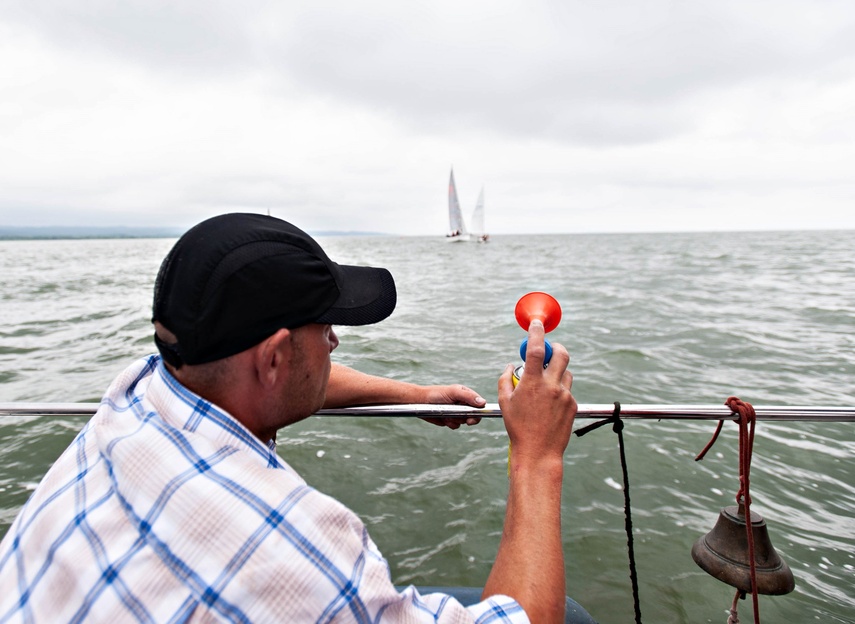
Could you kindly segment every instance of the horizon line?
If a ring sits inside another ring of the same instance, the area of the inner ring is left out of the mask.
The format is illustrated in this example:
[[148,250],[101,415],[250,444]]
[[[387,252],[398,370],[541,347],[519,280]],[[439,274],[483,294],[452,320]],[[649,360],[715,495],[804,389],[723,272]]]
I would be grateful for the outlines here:
[[[178,238],[186,232],[186,228],[159,226],[68,226],[64,225],[50,226],[0,226],[0,240],[66,240],[142,238]],[[702,230],[671,230],[579,231],[512,233],[491,233],[490,236],[519,236],[570,235],[653,234],[707,234],[724,233],[848,231],[855,230],[853,226],[832,228],[826,227],[804,228],[757,228]],[[430,237],[445,238],[445,233],[429,234],[406,234],[390,232],[351,230],[306,230],[311,236],[367,236],[390,237]]]

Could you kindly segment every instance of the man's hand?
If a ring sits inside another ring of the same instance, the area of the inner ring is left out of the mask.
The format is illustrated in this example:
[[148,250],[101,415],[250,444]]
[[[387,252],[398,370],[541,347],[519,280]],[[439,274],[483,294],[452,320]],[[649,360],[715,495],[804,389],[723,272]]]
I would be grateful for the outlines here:
[[548,367],[544,368],[543,363],[545,357],[544,330],[542,323],[536,320],[530,325],[525,370],[515,390],[512,381],[512,366],[508,366],[499,380],[499,401],[504,421],[512,446],[512,460],[536,462],[543,459],[562,457],[570,438],[577,407],[571,392],[572,375],[568,369],[569,354],[561,344],[554,345],[552,358]]
[[[424,388],[426,396],[422,403],[437,404],[449,404],[466,405],[478,408],[486,406],[486,400],[473,390],[460,384],[445,386],[428,386]],[[469,426],[476,425],[480,422],[481,417],[455,418],[440,417],[430,418],[425,417],[421,419],[438,426],[444,426],[454,430],[458,429],[464,423]]]

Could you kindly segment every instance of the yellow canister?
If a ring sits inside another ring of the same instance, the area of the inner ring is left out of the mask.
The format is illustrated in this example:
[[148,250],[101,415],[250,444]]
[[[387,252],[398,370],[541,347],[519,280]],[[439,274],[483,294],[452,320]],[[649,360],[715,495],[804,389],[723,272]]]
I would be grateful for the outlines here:
[[519,365],[514,369],[512,377],[513,387],[516,388],[520,380],[524,370],[524,365]]
[[[513,387],[516,388],[520,380],[524,370],[524,365],[518,365],[514,370],[512,375],[512,379]],[[511,445],[509,441],[508,448],[508,476],[510,476]]]

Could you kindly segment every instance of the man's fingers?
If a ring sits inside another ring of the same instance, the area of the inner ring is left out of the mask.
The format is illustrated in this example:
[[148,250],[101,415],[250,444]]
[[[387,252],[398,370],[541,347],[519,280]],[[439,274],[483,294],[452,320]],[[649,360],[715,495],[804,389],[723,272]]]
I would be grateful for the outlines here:
[[512,378],[513,370],[513,364],[508,364],[498,380],[498,395],[500,400],[511,395],[514,389]]
[[549,375],[553,375],[553,378],[560,380],[567,369],[570,359],[569,353],[563,345],[557,343],[553,345],[553,354],[544,374]]
[[536,319],[531,321],[528,333],[528,339],[525,356],[526,370],[538,374],[542,371],[545,357],[545,333],[543,325],[540,320]]
[[573,375],[569,370],[566,370],[563,376],[562,381],[562,385],[566,387],[567,389],[572,391]]

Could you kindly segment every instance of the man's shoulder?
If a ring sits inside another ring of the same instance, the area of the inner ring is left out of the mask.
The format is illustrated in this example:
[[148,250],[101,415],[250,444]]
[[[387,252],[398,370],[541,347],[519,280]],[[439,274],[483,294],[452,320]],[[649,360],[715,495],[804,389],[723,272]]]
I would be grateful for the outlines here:
[[106,410],[127,410],[135,403],[139,402],[144,396],[150,381],[156,372],[161,361],[158,355],[152,354],[135,360],[116,376],[103,395],[98,412]]

